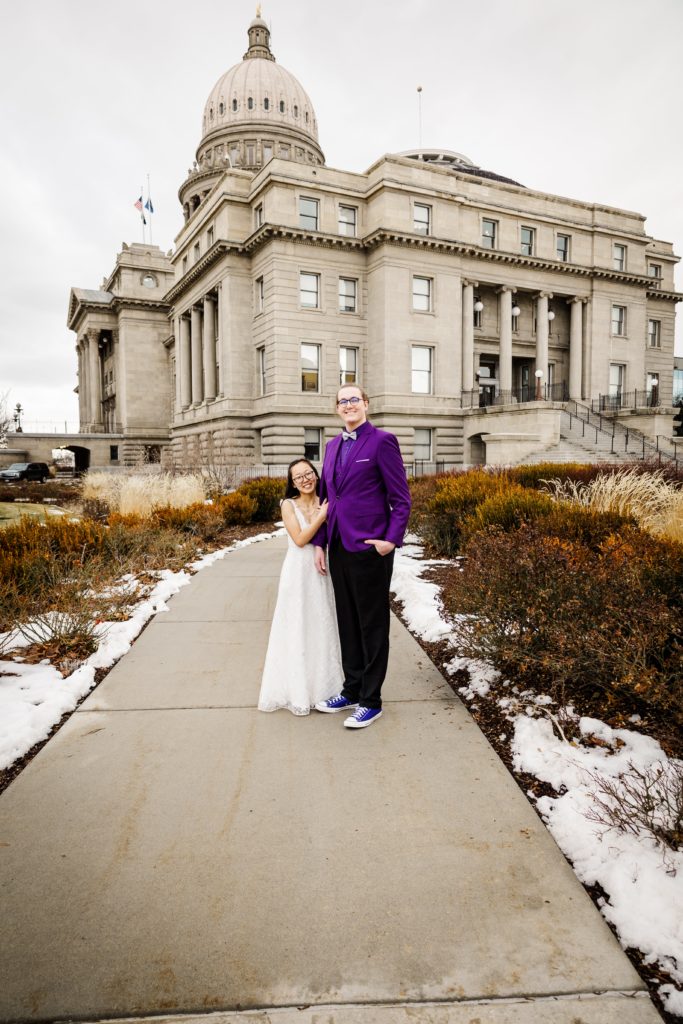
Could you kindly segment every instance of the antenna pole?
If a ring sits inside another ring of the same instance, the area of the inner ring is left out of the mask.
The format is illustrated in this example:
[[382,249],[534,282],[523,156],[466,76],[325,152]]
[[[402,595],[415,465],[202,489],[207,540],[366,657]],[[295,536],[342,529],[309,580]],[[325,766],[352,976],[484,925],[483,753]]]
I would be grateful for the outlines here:
[[418,133],[419,149],[422,150],[422,85],[417,85],[418,103]]

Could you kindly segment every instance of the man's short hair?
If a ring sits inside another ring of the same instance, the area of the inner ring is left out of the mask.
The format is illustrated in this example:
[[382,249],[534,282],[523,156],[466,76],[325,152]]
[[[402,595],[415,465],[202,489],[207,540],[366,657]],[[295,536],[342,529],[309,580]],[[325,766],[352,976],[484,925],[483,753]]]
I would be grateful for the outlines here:
[[348,388],[354,388],[359,391],[362,397],[363,401],[369,402],[369,398],[365,390],[357,384],[353,383],[348,383],[340,386],[337,392],[336,399],[335,401],[338,402],[341,391]]

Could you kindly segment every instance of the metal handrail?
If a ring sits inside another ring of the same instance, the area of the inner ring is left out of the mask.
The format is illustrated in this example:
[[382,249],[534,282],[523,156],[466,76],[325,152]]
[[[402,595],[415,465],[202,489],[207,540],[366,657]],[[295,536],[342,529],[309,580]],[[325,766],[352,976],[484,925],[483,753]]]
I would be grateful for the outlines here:
[[[662,458],[672,462],[678,467],[679,455],[675,452],[666,452],[659,448],[658,444],[648,440],[642,432],[625,426],[612,417],[606,418],[574,400],[565,403],[565,410],[570,416],[570,429],[572,414],[578,419],[582,419],[596,431],[596,444],[598,437],[598,431],[611,439],[611,453],[616,454],[615,445],[616,441],[620,448],[623,440],[623,451],[643,460],[647,458],[662,464]],[[569,407],[573,407],[573,413]]]

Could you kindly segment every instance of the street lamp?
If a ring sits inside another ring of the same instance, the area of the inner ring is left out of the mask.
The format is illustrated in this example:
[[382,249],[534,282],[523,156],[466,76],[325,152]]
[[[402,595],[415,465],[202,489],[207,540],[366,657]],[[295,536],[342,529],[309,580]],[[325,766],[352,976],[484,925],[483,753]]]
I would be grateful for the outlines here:
[[535,399],[540,402],[542,396],[541,387],[541,383],[543,376],[543,371],[539,369],[535,371],[536,384]]
[[13,415],[13,419],[15,426],[15,432],[24,432],[21,424],[21,417],[24,411],[20,403],[17,403]]

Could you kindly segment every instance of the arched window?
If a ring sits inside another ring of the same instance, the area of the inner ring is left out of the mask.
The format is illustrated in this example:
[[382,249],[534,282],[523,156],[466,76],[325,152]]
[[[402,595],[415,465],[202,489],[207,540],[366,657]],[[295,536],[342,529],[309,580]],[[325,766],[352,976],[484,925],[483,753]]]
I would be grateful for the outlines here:
[[251,110],[253,109],[254,105],[253,97],[250,96],[248,99],[248,109]]
[[237,99],[233,97],[232,104],[232,108],[233,112],[237,112],[238,106]]
[[225,110],[224,104],[222,101],[219,105],[219,114],[222,115],[223,115]]
[[213,120],[214,116],[214,112],[213,108],[214,107],[210,108],[209,115],[210,120]]
[[279,104],[279,109],[280,113],[284,113],[285,111],[285,103],[282,99]]
[[293,112],[295,117],[298,117],[299,115],[299,110],[298,105],[295,104],[293,108]]
[[264,108],[265,110],[269,110],[270,105],[269,98],[265,97],[263,102]]
[[309,114],[307,110],[305,113],[305,121],[308,125],[309,119]]

